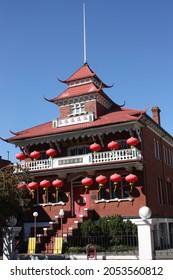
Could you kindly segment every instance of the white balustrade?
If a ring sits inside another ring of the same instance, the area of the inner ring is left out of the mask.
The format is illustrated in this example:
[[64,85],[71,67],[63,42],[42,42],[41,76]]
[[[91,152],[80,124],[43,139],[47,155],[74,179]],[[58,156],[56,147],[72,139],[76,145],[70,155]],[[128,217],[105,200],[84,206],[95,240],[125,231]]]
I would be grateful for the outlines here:
[[91,165],[96,163],[115,162],[131,160],[140,160],[141,158],[141,151],[135,148],[131,149],[128,149],[109,151],[85,154],[83,155],[71,156],[55,158],[46,159],[40,160],[28,161],[16,164],[14,164],[14,172],[16,173],[21,172],[25,170],[32,171],[43,170],[55,168],[59,168],[66,167],[64,168],[75,166],[87,165]]
[[124,161],[136,159],[138,160],[141,159],[141,151],[135,148],[131,149],[127,149],[117,150],[112,151],[98,152],[93,154],[93,163],[109,162],[120,161]]

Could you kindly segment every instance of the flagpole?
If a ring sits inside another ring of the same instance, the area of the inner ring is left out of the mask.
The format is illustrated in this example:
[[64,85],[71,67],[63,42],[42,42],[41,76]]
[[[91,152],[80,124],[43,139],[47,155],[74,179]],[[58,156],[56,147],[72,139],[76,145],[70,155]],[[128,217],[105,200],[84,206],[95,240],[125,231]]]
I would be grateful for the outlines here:
[[87,62],[86,55],[86,26],[85,11],[85,3],[83,3],[83,22],[84,36],[84,64],[88,63]]

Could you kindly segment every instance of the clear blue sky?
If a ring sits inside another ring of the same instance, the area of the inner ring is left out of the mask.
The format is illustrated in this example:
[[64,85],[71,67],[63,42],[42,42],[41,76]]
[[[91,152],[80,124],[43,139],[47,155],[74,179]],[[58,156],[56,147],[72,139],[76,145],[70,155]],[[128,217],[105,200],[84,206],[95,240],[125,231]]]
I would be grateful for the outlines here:
[[[0,137],[7,138],[11,136],[10,129],[16,132],[51,120],[59,116],[56,105],[46,102],[43,98],[44,94],[48,98],[53,98],[64,90],[65,86],[57,81],[57,77],[64,80],[83,65],[83,26],[82,11],[83,0],[0,0],[0,121]],[[149,116],[152,106],[158,105],[161,110],[161,124],[172,136],[173,130],[173,48],[173,0],[85,0],[86,6],[87,61],[90,66],[103,81],[108,84],[114,83],[114,88],[104,90],[116,103],[121,104],[126,100],[126,107],[130,108],[145,109],[150,103]],[[11,160],[15,161],[15,155],[19,150],[14,148],[13,145],[0,141],[0,155],[6,159],[9,150]]]

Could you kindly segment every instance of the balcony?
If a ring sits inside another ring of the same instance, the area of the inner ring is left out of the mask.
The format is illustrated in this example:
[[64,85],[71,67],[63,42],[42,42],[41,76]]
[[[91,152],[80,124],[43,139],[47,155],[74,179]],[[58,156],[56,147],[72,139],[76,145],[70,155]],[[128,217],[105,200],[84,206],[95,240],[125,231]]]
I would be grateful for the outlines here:
[[25,171],[23,170],[34,171],[45,170],[56,169],[73,167],[84,166],[88,165],[110,163],[114,163],[118,162],[118,163],[130,161],[140,161],[142,157],[141,152],[141,151],[135,148],[131,149],[124,149],[120,150],[108,151],[94,153],[90,153],[82,155],[71,156],[55,158],[51,158],[47,159],[31,161],[21,162],[14,164],[14,173],[19,173]]

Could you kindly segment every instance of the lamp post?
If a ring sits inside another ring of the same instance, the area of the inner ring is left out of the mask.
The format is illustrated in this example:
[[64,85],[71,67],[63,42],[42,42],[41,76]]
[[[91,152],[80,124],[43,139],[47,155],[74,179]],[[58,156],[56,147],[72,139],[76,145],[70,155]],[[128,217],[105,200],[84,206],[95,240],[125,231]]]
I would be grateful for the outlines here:
[[36,220],[38,216],[38,212],[34,212],[33,214],[34,220],[34,236],[36,239]]
[[65,210],[61,209],[60,208],[59,215],[61,219],[61,235],[63,239],[63,223],[64,211]]

